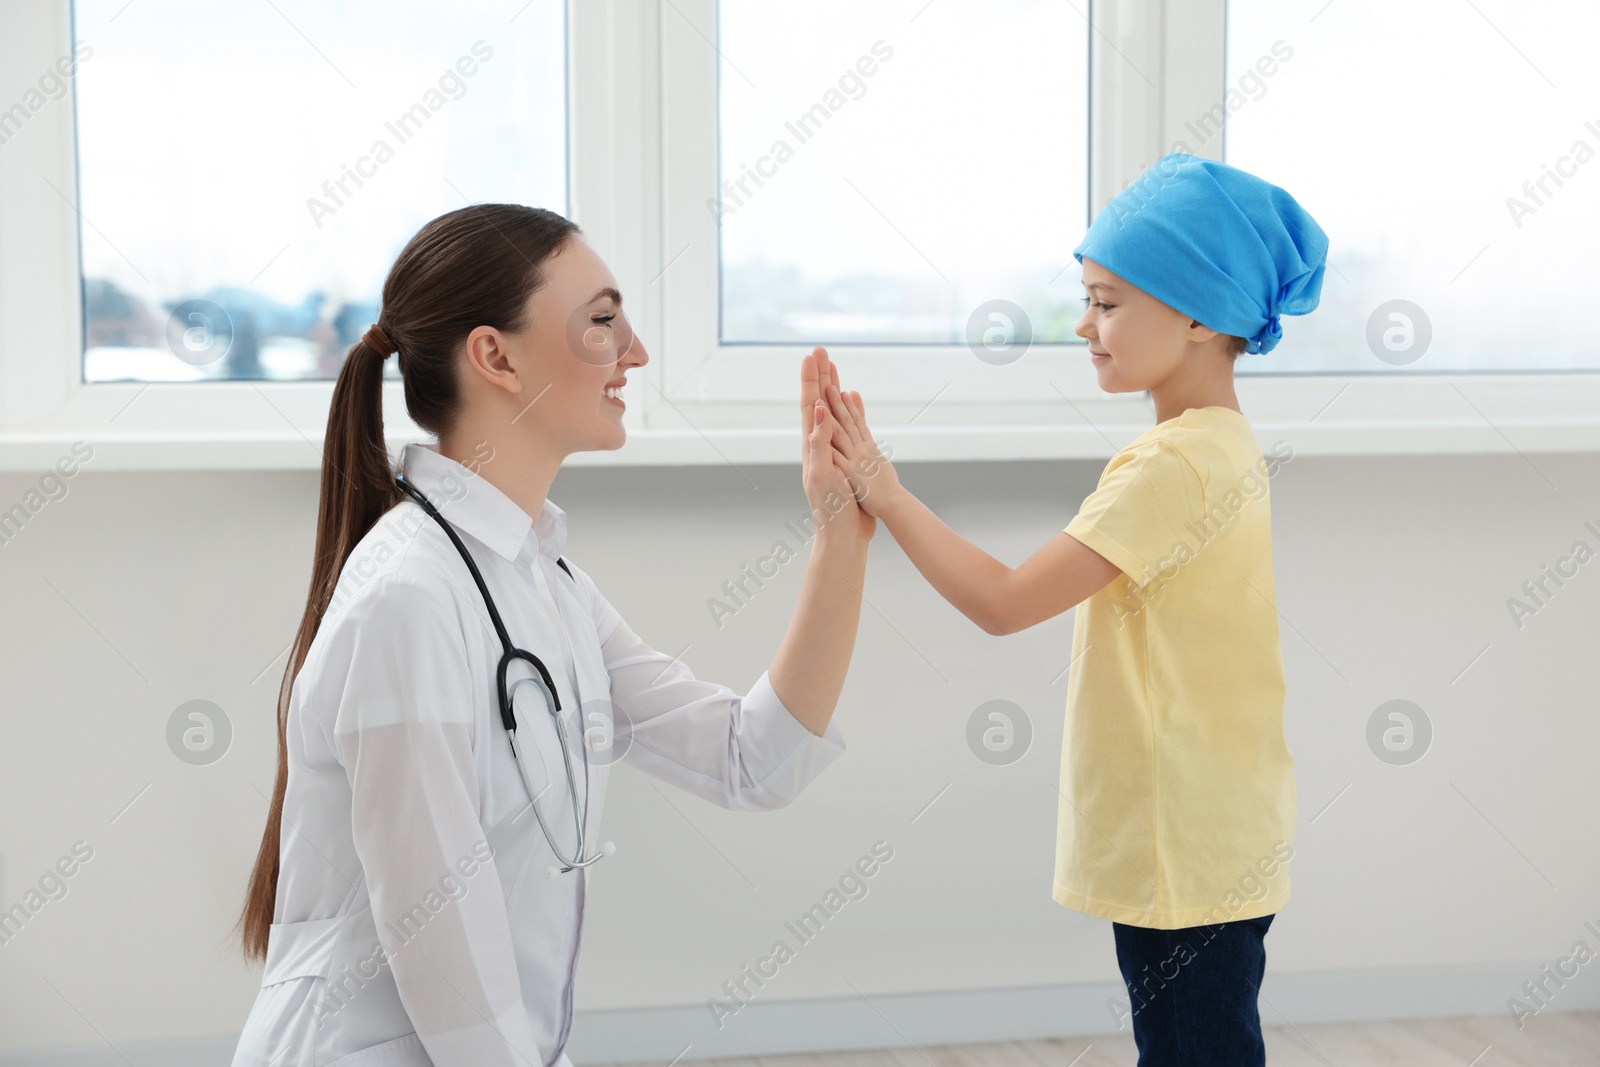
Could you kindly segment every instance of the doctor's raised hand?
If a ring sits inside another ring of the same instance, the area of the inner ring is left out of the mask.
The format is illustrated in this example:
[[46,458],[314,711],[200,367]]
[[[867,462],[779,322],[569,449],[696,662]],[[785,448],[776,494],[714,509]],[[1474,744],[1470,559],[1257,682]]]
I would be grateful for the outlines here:
[[[837,376],[821,350],[802,360],[802,472],[817,531],[793,616],[767,668],[741,690],[696,677],[679,655],[659,651],[633,630],[574,557],[602,553],[568,538],[567,514],[546,496],[567,455],[623,447],[628,374],[650,358],[628,323],[617,279],[574,224],[552,212],[511,204],[477,204],[432,219],[402,249],[383,286],[379,318],[348,352],[330,401],[309,596],[276,702],[277,778],[241,921],[245,959],[265,961],[261,990],[243,1030],[233,1067],[299,1067],[379,1062],[407,1067],[572,1067],[566,1054],[588,877],[606,877],[613,846],[598,835],[611,768],[622,764],[726,808],[756,811],[786,806],[845,749],[832,719],[854,646],[868,546],[876,521],[862,511],[836,457],[845,431],[818,393]],[[396,469],[383,440],[383,367],[396,355],[409,416],[436,440],[405,446]],[[654,535],[642,547],[672,566],[673,543]],[[641,581],[620,587],[636,606],[653,592]],[[629,846],[628,826],[606,827],[622,850]],[[686,621],[699,607],[674,605]],[[604,563],[619,578],[628,563]]]
[[825,350],[819,347],[801,361],[802,481],[816,530],[811,549],[811,557],[793,618],[769,671],[772,684],[797,719],[819,734],[825,728],[841,691],[857,633],[868,543],[876,529],[876,520],[860,508],[832,443],[843,432],[821,394],[821,383],[835,376]]

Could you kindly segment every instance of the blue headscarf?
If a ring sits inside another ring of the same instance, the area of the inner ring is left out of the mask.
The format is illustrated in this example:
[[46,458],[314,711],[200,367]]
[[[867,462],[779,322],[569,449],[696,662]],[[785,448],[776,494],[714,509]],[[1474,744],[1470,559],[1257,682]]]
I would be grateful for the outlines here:
[[1270,352],[1282,337],[1279,315],[1304,315],[1318,306],[1329,240],[1315,221],[1286,191],[1238,168],[1178,151],[1161,158],[1099,213],[1073,254],[1080,263],[1086,257],[1210,329],[1247,339],[1246,352]]

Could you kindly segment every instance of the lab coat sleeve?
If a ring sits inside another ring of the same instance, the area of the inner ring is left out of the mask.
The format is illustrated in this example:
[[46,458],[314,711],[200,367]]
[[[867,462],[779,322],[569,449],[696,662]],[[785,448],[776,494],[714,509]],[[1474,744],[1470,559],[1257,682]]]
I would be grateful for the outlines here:
[[472,740],[472,692],[464,637],[456,608],[428,590],[390,577],[351,607],[339,626],[353,628],[339,643],[348,646],[348,675],[335,716],[334,740],[352,792],[353,843],[365,876],[375,922],[400,999],[432,1063],[440,1067],[536,1067],[545,1062],[523,1004],[504,899],[482,826]]
[[682,660],[652,648],[635,633],[585,575],[579,581],[586,583],[609,677],[618,739],[627,743],[622,761],[720,806],[740,810],[768,810],[786,805],[845,750],[843,735],[831,721],[821,737],[800,723],[778,697],[765,671],[744,696],[721,684],[698,679]]

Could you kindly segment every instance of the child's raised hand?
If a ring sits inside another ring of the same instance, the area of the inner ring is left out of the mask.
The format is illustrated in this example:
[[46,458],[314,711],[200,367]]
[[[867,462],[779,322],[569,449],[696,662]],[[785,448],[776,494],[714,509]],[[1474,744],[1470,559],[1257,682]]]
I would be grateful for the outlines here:
[[833,436],[834,458],[847,477],[862,511],[878,518],[898,500],[904,491],[888,458],[874,441],[867,425],[863,402],[858,392],[846,393],[838,389],[836,371],[834,381],[827,384],[824,390],[829,409],[839,426]]

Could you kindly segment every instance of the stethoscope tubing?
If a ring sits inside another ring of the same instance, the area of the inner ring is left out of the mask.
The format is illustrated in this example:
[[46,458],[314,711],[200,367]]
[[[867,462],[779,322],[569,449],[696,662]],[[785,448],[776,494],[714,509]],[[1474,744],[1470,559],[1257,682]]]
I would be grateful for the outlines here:
[[[551,876],[590,866],[611,853],[604,849],[585,858],[586,845],[585,818],[587,812],[587,791],[581,807],[572,765],[570,740],[561,711],[559,696],[551,676],[543,662],[534,654],[514,646],[480,571],[456,532],[424,495],[399,474],[395,480],[444,530],[467,566],[477,586],[503,649],[497,668],[497,686],[502,720],[518,770],[536,817],[551,849],[561,866],[548,868]],[[571,859],[562,853],[537,803],[538,795],[532,789],[517,739],[517,727],[512,696],[515,686],[508,690],[506,681],[510,663],[518,659],[528,663],[537,671],[537,679],[521,679],[517,685],[532,682],[541,689],[560,741],[566,778],[572,800],[577,846]],[[587,761],[585,757],[585,776],[587,785]]]

